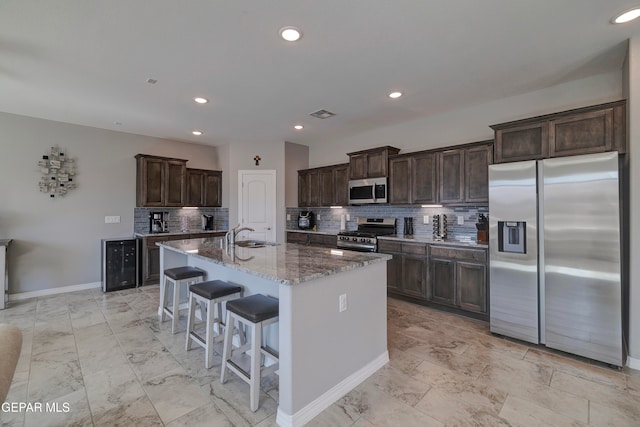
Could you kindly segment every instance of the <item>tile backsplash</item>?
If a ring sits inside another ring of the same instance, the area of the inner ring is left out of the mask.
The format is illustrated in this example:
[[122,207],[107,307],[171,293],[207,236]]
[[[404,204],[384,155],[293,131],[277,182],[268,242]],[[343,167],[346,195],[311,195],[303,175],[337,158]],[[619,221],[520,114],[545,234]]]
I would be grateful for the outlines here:
[[201,214],[213,215],[214,219],[213,230],[228,230],[228,208],[178,208],[160,207],[158,208],[135,208],[134,213],[134,232],[139,233],[149,233],[149,215],[153,212],[169,212],[168,223],[169,232],[181,232],[183,217],[188,221],[190,230],[198,230],[202,229]]
[[[297,219],[300,211],[312,211],[316,216],[316,226],[319,231],[326,230],[336,231],[340,230],[341,216],[345,215],[346,230],[357,230],[357,217],[396,218],[396,228],[397,234],[404,234],[404,218],[409,217],[413,218],[414,235],[425,236],[431,236],[433,231],[432,219],[435,214],[447,215],[447,226],[448,240],[476,241],[477,233],[476,224],[479,213],[488,216],[488,206],[442,207],[429,207],[398,205],[363,205],[361,206],[350,206],[339,208],[287,208],[286,213],[292,218],[286,222],[287,229],[298,229]],[[458,224],[458,217],[463,217],[463,224]],[[424,224],[425,215],[429,219],[428,224]]]

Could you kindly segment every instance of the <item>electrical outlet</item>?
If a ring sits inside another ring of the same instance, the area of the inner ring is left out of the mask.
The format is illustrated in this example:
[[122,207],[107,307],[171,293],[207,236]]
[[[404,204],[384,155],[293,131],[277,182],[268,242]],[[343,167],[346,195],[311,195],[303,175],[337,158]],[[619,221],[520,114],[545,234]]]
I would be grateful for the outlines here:
[[423,224],[429,224],[430,217],[428,215],[424,215],[423,218]]
[[347,310],[347,294],[341,294],[339,297],[339,312],[343,312]]
[[291,221],[291,214],[287,214],[286,216],[286,220],[289,221]]
[[320,214],[317,214],[316,217],[317,220],[320,220]]
[[459,225],[463,225],[464,223],[464,216],[460,215],[457,218],[457,224]]
[[346,221],[350,221],[350,214],[346,214]]
[[119,216],[105,216],[105,218],[104,222],[107,223],[120,223],[121,217]]

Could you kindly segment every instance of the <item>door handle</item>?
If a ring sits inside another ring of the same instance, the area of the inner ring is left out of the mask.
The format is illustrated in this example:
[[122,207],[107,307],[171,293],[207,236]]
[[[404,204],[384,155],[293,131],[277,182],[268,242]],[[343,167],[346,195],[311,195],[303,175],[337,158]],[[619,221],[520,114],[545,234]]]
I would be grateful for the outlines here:
[[267,230],[271,230],[271,227],[266,227],[268,228],[264,228]]

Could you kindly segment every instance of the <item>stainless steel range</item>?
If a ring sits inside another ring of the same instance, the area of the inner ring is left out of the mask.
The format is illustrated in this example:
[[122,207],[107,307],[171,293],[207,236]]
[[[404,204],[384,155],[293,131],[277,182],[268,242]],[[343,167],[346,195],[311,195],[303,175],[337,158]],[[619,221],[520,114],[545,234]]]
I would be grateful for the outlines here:
[[365,252],[377,252],[377,236],[382,235],[388,235],[395,234],[396,230],[396,218],[367,218],[359,217],[357,221],[357,231],[343,231],[338,233],[337,238],[337,248]]

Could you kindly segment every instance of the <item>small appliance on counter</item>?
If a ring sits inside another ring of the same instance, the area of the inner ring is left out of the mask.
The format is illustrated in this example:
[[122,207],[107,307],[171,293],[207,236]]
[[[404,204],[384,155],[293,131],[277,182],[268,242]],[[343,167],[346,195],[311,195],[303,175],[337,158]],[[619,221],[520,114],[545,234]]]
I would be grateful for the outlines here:
[[213,219],[214,219],[213,215],[210,215],[202,214],[201,218],[202,220],[202,230],[213,230]]
[[307,230],[312,229],[315,225],[315,216],[313,212],[309,211],[300,211],[298,219],[298,228],[302,230]]
[[404,220],[404,235],[409,236],[414,234],[413,218],[411,217],[405,217]]
[[161,233],[168,232],[168,220],[169,212],[151,212],[149,216],[149,233]]
[[138,261],[137,239],[133,238],[102,239],[102,264],[101,279],[103,292],[109,292],[124,289],[137,287],[138,283]]

